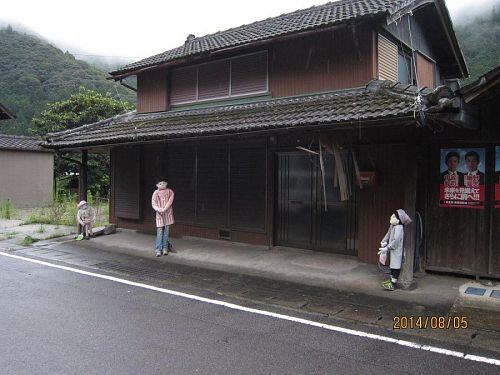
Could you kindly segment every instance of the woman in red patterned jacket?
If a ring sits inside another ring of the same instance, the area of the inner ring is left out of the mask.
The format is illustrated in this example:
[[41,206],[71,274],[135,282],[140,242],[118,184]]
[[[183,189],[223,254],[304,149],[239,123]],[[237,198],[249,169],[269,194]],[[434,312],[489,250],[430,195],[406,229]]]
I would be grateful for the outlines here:
[[162,255],[168,255],[169,233],[169,226],[174,223],[173,209],[172,206],[174,199],[174,193],[172,190],[167,188],[167,182],[163,181],[157,182],[157,190],[155,190],[152,196],[152,206],[156,213],[156,220],[157,234],[155,248],[155,255],[158,257]]

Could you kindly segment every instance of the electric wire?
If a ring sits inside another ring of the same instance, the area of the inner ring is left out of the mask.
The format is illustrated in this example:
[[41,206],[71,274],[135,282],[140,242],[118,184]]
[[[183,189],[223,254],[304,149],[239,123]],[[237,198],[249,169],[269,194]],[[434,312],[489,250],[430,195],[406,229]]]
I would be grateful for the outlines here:
[[427,122],[424,111],[423,110],[422,99],[419,81],[418,73],[416,65],[416,52],[413,45],[413,40],[411,26],[411,17],[413,17],[413,12],[410,10],[408,18],[408,24],[410,43],[411,48],[412,52],[412,58],[413,66],[415,73],[415,78],[417,90],[415,102],[422,126],[426,126]]

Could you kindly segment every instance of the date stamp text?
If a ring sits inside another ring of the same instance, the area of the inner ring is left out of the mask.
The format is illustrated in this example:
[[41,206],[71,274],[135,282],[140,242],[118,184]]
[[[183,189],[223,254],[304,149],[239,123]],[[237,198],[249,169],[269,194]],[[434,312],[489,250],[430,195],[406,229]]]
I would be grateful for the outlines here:
[[393,316],[393,329],[397,330],[418,329],[427,329],[440,330],[451,329],[455,330],[468,328],[469,321],[467,316],[402,316]]

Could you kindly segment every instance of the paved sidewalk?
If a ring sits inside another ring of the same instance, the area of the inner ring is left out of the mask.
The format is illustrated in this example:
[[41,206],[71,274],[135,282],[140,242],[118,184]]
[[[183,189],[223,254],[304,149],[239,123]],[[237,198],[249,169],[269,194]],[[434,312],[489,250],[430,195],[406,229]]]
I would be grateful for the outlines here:
[[354,257],[297,249],[276,247],[271,249],[263,246],[255,246],[226,241],[207,240],[193,237],[174,238],[170,240],[178,252],[159,258],[155,258],[153,249],[154,245],[154,236],[121,229],[117,234],[99,237],[79,244],[83,247],[101,248],[110,251],[147,258],[162,262],[181,264],[227,272],[238,273],[278,280],[293,282],[314,286],[359,292],[386,297],[391,293],[391,298],[407,301],[431,304],[451,303],[457,298],[460,285],[471,280],[454,277],[421,274],[416,276],[418,281],[418,288],[412,291],[402,291],[388,292],[381,288],[380,283],[389,277],[379,271],[377,267],[359,261]]
[[[387,276],[378,271],[376,266],[363,263],[352,257],[296,249],[253,246],[223,241],[216,241],[187,237],[171,239],[177,252],[157,259],[153,251],[154,236],[121,229],[118,233],[85,241],[75,241],[70,237],[37,242],[31,247],[24,247],[4,241],[0,243],[0,251],[9,251],[16,254],[50,260],[133,278],[194,293],[205,293],[239,299],[242,303],[263,303],[294,310],[317,314],[329,320],[351,324],[354,328],[360,324],[402,335],[418,336],[422,340],[435,340],[454,345],[463,351],[484,350],[497,353],[496,358],[500,357],[500,299],[465,295],[463,292],[467,286],[485,287],[469,278],[431,274],[416,274],[418,285],[416,290],[387,292],[379,285]],[[394,332],[395,317],[415,317],[420,316],[467,317],[468,329],[404,329]],[[500,285],[494,284],[489,288],[500,289]]]

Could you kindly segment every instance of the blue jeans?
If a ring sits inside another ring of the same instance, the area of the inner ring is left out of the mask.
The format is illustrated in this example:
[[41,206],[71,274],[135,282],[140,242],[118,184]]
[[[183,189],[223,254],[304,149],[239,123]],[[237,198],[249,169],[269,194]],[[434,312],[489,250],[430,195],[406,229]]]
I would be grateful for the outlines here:
[[164,248],[165,250],[168,248],[168,244],[169,240],[168,241],[169,231],[169,227],[170,226],[166,225],[162,227],[157,227],[157,233],[155,247],[155,252],[159,252],[163,250]]

